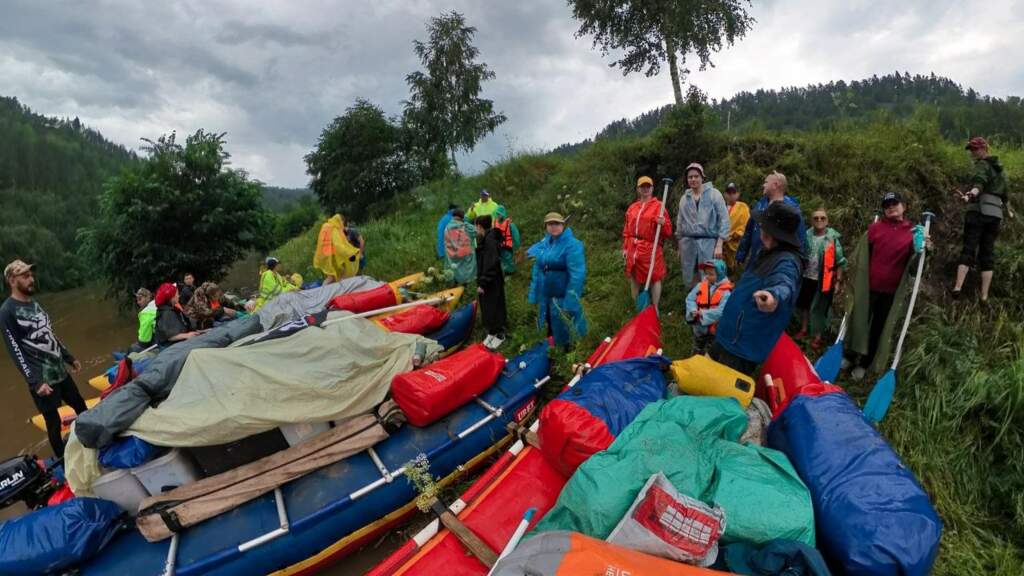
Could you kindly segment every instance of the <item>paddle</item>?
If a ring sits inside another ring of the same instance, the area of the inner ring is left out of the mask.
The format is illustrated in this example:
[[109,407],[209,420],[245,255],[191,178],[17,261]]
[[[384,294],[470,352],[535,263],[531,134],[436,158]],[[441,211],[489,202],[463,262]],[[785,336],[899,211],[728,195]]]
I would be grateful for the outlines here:
[[[877,424],[884,418],[891,403],[895,391],[896,381],[895,371],[897,367],[901,356],[902,348],[909,326],[919,290],[925,259],[925,250],[922,250],[918,263],[916,275],[907,312],[898,341],[892,365],[888,371],[877,381],[868,398],[863,410],[866,417],[870,422]],[[922,215],[924,219],[924,232],[927,239],[933,214],[925,211]]]
[[672,182],[671,178],[663,178],[664,190],[658,216],[658,222],[652,248],[652,253],[647,277],[644,288],[638,295],[636,301],[636,311],[640,312],[650,305],[650,299],[649,288],[651,283],[660,239],[660,235],[662,226],[660,221],[665,213],[665,206],[669,189]]
[[495,565],[488,571],[487,576],[491,576],[494,572],[498,562],[503,558],[509,555],[518,545],[526,531],[537,509],[530,507],[524,514],[521,521],[498,557]]

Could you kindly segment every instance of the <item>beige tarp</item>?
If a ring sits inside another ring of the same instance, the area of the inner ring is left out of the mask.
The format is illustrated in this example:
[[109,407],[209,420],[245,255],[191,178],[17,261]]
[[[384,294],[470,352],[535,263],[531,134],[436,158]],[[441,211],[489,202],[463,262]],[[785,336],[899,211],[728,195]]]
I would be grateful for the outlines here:
[[305,442],[235,469],[144,500],[136,524],[146,539],[151,542],[163,540],[174,534],[168,522],[174,524],[174,530],[192,526],[241,505],[293,480],[364,450],[387,438],[388,434],[378,416],[385,422],[393,425],[404,421],[404,416],[393,401],[388,400],[376,410],[377,414],[367,414],[348,419],[344,423]]
[[[393,376],[412,369],[412,360],[417,344],[426,345],[428,358],[440,352],[440,345],[421,336],[386,332],[368,320],[356,318],[342,321],[323,327],[306,328],[288,337],[240,347],[195,350],[190,353],[171,393],[158,407],[147,409],[126,432],[158,446],[181,447],[219,445],[275,428],[282,424],[336,420],[368,412],[385,398]],[[65,453],[65,464],[68,481],[76,495],[88,495],[93,481],[100,475],[96,451],[84,448],[72,432]],[[331,314],[334,319],[348,313]]]

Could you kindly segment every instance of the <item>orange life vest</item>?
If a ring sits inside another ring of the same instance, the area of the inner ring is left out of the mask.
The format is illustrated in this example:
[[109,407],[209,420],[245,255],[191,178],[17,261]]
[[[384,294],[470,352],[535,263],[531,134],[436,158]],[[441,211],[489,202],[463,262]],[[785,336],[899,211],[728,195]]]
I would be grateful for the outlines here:
[[825,249],[821,266],[821,292],[826,293],[831,292],[834,276],[836,253],[835,240],[829,242]]
[[511,222],[510,218],[507,218],[500,223],[496,223],[492,226],[502,234],[502,240],[499,248],[505,250],[513,250],[513,239],[511,231]]
[[[715,288],[714,292],[709,294],[710,290],[710,286],[708,281],[705,279],[700,283],[698,292],[696,298],[696,302],[698,310],[704,310],[718,306],[725,295],[733,290],[734,286],[730,281],[720,282]],[[716,333],[716,323],[708,327],[711,334]]]

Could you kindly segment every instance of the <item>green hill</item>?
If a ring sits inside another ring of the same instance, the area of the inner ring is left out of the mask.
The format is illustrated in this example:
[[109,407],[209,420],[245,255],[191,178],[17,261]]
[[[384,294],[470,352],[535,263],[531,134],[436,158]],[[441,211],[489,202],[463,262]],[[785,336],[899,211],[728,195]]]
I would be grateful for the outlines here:
[[[878,119],[872,122],[838,122],[831,128],[804,132],[770,132],[753,127],[740,134],[725,131],[715,109],[693,104],[664,116],[658,127],[645,136],[601,139],[573,154],[523,155],[495,165],[476,177],[433,182],[404,196],[402,211],[369,222],[360,228],[367,242],[367,274],[388,279],[435,264],[435,225],[450,200],[466,206],[484,186],[506,207],[522,232],[524,249],[542,237],[542,215],[554,209],[571,215],[571,228],[586,245],[588,273],[584,303],[591,331],[573,353],[556,355],[561,374],[631,316],[633,307],[619,254],[624,210],[634,198],[633,185],[639,172],[678,178],[689,161],[701,161],[714,183],[737,182],[747,203],[756,200],[764,174],[775,169],[783,171],[806,212],[824,204],[850,245],[869,224],[883,190],[899,189],[907,196],[913,219],[926,207],[938,213],[933,234],[936,248],[929,261],[926,285],[900,370],[896,400],[881,429],[932,496],[947,526],[935,574],[1017,574],[1024,563],[1024,340],[1024,304],[1017,293],[1024,280],[1024,241],[1019,221],[1007,222],[998,245],[998,269],[990,307],[980,310],[969,298],[955,305],[943,295],[958,253],[962,209],[950,192],[968,172],[971,163],[961,144],[946,139],[936,110],[918,109],[908,120]],[[672,358],[686,357],[690,350],[689,330],[681,318],[684,296],[673,250],[662,304],[665,353]],[[512,335],[503,349],[507,354],[539,338],[534,308],[525,302],[531,269],[525,262],[507,284]],[[315,241],[316,227],[278,249],[285,269],[316,277],[308,268]],[[1019,149],[996,147],[1010,175],[1014,198],[1024,193],[1024,154]],[[862,402],[875,374],[848,390]],[[674,215],[681,187],[676,183],[669,205]]]
[[76,258],[76,236],[79,229],[91,223],[97,211],[96,202],[105,180],[137,157],[134,153],[108,141],[98,132],[83,125],[78,119],[49,118],[34,113],[13,98],[0,97],[0,260],[6,262],[14,258],[43,263],[37,273],[42,289],[53,290],[75,285],[87,278],[89,266]]

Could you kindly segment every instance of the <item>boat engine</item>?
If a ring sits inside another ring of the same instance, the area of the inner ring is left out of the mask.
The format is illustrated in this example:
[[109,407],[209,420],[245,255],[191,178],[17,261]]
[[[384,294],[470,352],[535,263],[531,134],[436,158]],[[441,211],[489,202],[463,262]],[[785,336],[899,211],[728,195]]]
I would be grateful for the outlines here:
[[20,501],[25,503],[30,510],[45,506],[48,500],[56,488],[51,471],[47,469],[43,463],[28,455],[23,455],[6,460],[0,464],[0,509],[6,508]]

